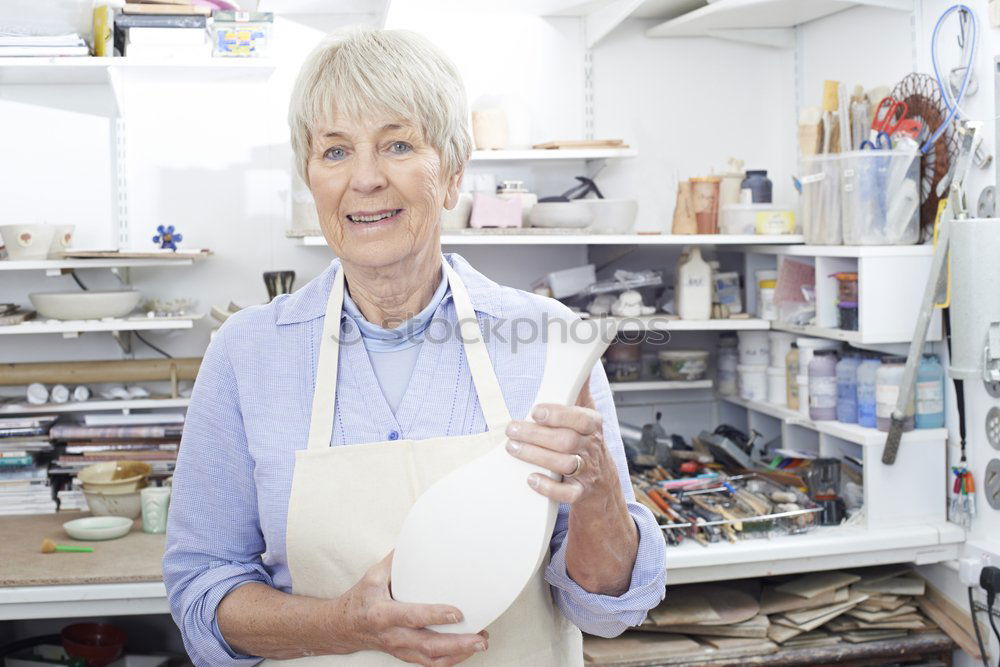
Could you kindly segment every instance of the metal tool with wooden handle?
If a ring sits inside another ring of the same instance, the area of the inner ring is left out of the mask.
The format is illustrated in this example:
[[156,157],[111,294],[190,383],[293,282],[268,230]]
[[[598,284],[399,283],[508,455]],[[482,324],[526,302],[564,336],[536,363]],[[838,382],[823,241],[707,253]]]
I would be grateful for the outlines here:
[[940,220],[936,247],[915,328],[914,336],[911,341],[895,408],[891,416],[891,424],[882,457],[883,464],[892,465],[897,455],[905,423],[914,396],[917,368],[926,340],[928,328],[936,303],[943,302],[947,283],[947,262],[949,246],[951,220],[968,218],[962,187],[971,162],[977,136],[983,125],[981,121],[964,121],[957,128],[960,150],[955,163],[955,171],[949,190],[948,204]]

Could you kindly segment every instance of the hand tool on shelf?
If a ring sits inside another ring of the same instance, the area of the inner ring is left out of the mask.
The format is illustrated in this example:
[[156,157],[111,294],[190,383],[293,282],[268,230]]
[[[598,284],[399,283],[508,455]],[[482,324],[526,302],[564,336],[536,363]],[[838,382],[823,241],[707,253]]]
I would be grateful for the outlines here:
[[889,465],[893,464],[897,456],[905,422],[914,395],[917,367],[922,355],[931,318],[935,309],[935,304],[946,302],[947,278],[947,267],[951,222],[956,219],[967,219],[968,214],[963,187],[971,162],[978,135],[984,124],[980,121],[963,121],[956,127],[960,148],[949,189],[948,203],[941,216],[937,232],[937,241],[931,263],[930,270],[914,332],[910,345],[895,408],[892,413],[891,424],[882,456],[882,463]]

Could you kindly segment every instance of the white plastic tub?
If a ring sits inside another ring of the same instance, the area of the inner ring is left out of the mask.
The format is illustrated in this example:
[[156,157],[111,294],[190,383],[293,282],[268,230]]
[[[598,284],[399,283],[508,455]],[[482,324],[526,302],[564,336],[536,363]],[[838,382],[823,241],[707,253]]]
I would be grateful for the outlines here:
[[770,360],[769,355],[770,345],[767,331],[738,331],[738,340],[739,362],[744,365],[754,365],[767,366]]
[[766,372],[767,374],[767,402],[777,405],[787,405],[787,394],[786,369],[783,367],[768,367]]
[[792,234],[795,230],[795,219],[793,211],[769,203],[767,204],[734,204],[722,206],[720,213],[720,234],[744,235],[763,234],[769,235]]
[[670,350],[658,352],[660,373],[662,378],[669,381],[694,381],[703,379],[707,374],[709,352],[700,350]]
[[769,351],[770,367],[776,367],[785,368],[787,355],[791,348],[792,343],[796,340],[795,334],[787,332],[777,331],[772,331],[768,333],[770,349]]
[[747,365],[741,364],[737,366],[737,380],[739,395],[743,400],[762,402],[767,400],[768,390],[767,369],[767,365]]

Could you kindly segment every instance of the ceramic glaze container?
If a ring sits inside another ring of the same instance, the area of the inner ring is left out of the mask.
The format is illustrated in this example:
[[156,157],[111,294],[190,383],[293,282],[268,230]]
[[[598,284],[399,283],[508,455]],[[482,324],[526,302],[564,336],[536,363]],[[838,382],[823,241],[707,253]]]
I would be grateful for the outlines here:
[[836,369],[837,391],[837,400],[836,417],[839,422],[852,424],[857,423],[857,369],[861,362],[860,358],[855,355],[846,356],[837,363]]
[[837,391],[836,370],[837,359],[835,350],[817,350],[810,361],[808,369],[809,395],[809,417],[814,420],[836,420]]
[[919,429],[924,428],[940,428],[944,426],[944,370],[936,355],[924,355],[918,368],[917,377],[915,427]]
[[875,429],[877,424],[876,411],[876,391],[877,371],[882,362],[876,357],[863,358],[857,369],[857,405],[858,425]]
[[[902,381],[906,358],[901,356],[889,356],[884,359],[876,374],[876,427],[882,431],[890,430],[892,413],[895,409]],[[906,431],[914,429],[914,418],[912,408],[909,415],[904,422],[903,430]]]

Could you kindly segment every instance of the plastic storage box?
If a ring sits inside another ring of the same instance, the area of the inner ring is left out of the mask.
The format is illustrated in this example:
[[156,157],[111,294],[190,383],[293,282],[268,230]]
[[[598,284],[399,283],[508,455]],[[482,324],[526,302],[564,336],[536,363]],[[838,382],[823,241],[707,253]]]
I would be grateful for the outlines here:
[[901,150],[869,150],[841,153],[842,168],[841,181],[844,243],[852,245],[899,245],[916,243],[919,237],[920,173],[920,157],[918,152]]
[[839,155],[823,155],[815,157],[802,158],[800,164],[800,180],[802,188],[802,202],[801,215],[804,239],[807,244],[838,245],[843,242],[840,183],[842,163]]

